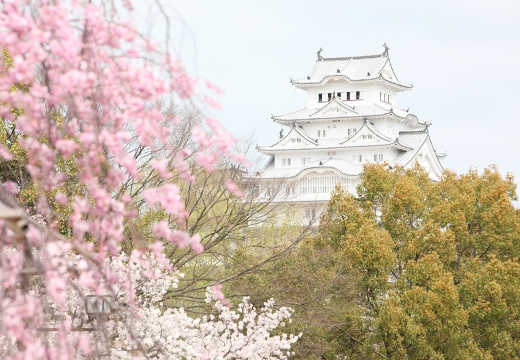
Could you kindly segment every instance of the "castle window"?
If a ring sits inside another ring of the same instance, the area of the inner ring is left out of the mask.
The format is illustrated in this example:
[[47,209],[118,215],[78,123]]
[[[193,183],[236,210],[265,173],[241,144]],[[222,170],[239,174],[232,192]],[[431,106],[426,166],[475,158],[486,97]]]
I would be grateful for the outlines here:
[[289,158],[283,158],[282,161],[282,166],[290,166],[291,164],[291,159]]
[[360,100],[361,99],[360,95],[360,91],[356,91],[356,100]]
[[325,137],[325,130],[318,130],[317,135],[319,137]]
[[308,219],[316,218],[314,217],[316,216],[315,209],[306,209],[305,217]]
[[362,155],[358,155],[358,162],[360,162],[361,164],[362,160]]
[[385,93],[380,92],[380,101],[391,104],[391,96]]
[[302,158],[301,161],[302,165],[306,165],[306,158]]
[[328,93],[328,100],[330,101],[332,98],[332,93]]
[[347,100],[351,100],[350,96],[350,92],[346,92],[346,98]]
[[323,100],[323,94],[320,93],[318,96],[319,100],[319,102],[322,102]]
[[315,177],[305,178],[301,179],[299,184],[297,193],[302,194],[329,194],[335,189],[337,185],[340,185],[343,190],[348,190],[348,179],[338,176],[321,176],[319,177]]
[[383,161],[383,154],[374,154],[374,162],[381,161],[379,162]]
[[337,92],[337,96],[340,100],[341,98],[341,92]]

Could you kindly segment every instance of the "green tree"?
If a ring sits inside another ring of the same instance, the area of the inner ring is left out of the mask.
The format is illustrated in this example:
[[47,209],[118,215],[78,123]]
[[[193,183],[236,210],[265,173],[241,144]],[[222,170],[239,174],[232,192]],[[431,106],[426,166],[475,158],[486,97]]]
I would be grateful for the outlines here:
[[[302,333],[302,336],[293,348],[295,359],[317,359],[326,358],[335,359],[337,354],[345,354],[355,341],[363,336],[364,330],[360,321],[362,315],[356,311],[362,308],[351,307],[357,296],[358,276],[347,265],[337,247],[321,241],[311,234],[289,252],[264,265],[260,271],[252,272],[231,282],[228,292],[237,296],[244,295],[250,296],[253,304],[261,304],[269,298],[275,298],[278,305],[289,306],[295,310],[292,317],[292,321],[287,328],[294,333]],[[298,230],[291,226],[273,227],[272,234],[292,238]],[[254,260],[258,247],[250,247],[242,253],[244,264]]]
[[501,177],[496,168],[487,169],[481,174],[474,170],[460,176],[446,170],[440,182],[432,182],[425,171],[418,166],[407,169],[400,168],[389,170],[383,165],[366,165],[357,197],[339,191],[335,192],[320,224],[320,242],[329,243],[338,247],[350,267],[360,276],[358,301],[351,305],[360,307],[367,334],[358,341],[350,355],[361,358],[416,359],[506,359],[520,358],[519,275],[520,218],[512,203],[516,198],[516,186],[511,176]]

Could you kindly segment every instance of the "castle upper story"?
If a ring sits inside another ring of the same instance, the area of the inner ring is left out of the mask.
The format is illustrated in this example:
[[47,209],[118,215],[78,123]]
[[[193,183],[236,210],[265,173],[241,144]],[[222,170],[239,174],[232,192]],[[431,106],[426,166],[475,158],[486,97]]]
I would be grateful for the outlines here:
[[388,54],[388,47],[384,45],[385,49],[383,53],[376,55],[346,57],[326,58],[321,56],[322,49],[318,50],[316,64],[306,77],[299,79],[290,79],[293,86],[306,91],[307,95],[306,107],[318,109],[334,98],[351,107],[377,104],[397,106],[397,96],[399,92],[412,89],[413,85],[399,81],[392,67]]

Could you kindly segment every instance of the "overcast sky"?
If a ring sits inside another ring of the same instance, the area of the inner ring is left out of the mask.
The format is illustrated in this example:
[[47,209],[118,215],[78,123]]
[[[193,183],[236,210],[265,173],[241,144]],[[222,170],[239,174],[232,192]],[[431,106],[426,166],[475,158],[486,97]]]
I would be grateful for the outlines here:
[[502,173],[511,172],[520,180],[519,104],[520,100],[520,2],[512,0],[361,1],[293,0],[236,1],[188,0],[172,2],[172,43],[190,72],[202,79],[207,79],[219,85],[226,93],[218,98],[224,109],[210,113],[238,138],[254,132],[258,145],[270,145],[276,141],[281,126],[271,120],[271,114],[284,114],[304,107],[304,91],[294,88],[289,81],[307,75],[315,64],[317,50],[322,47],[324,57],[354,56],[382,53],[384,42],[390,47],[390,58],[398,79],[414,85],[413,90],[398,94],[398,106],[407,109],[421,119],[433,121],[430,132],[435,149],[447,152],[448,156],[443,162],[444,167],[460,173],[472,168],[480,170],[491,164],[496,164]]

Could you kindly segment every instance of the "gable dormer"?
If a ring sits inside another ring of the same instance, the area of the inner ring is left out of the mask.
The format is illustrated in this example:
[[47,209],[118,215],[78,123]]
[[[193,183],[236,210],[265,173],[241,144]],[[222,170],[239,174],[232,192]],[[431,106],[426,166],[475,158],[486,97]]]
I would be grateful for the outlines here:
[[382,77],[393,82],[397,82],[398,81],[394,71],[389,61],[387,61],[385,65],[382,69],[380,73]]
[[273,145],[269,147],[257,147],[258,151],[264,154],[268,155],[272,155],[277,152],[286,150],[301,149],[316,147],[318,146],[317,140],[312,138],[304,131],[297,125],[293,125],[288,134],[282,137],[278,142]]
[[395,140],[381,133],[372,123],[365,119],[363,126],[356,132],[348,137],[346,141],[342,142],[341,145],[348,146],[357,146],[375,144],[379,145],[384,144],[392,144]]
[[325,105],[309,116],[315,118],[334,118],[357,114],[354,108],[350,106],[345,104],[340,100],[336,97],[334,97]]
[[380,137],[376,136],[376,134],[368,129],[367,127],[364,127],[358,131],[352,138],[353,139],[349,139],[348,143],[352,145],[377,144],[379,144],[383,141]]

